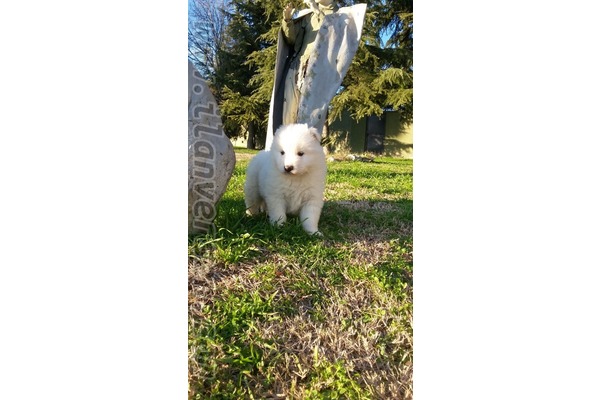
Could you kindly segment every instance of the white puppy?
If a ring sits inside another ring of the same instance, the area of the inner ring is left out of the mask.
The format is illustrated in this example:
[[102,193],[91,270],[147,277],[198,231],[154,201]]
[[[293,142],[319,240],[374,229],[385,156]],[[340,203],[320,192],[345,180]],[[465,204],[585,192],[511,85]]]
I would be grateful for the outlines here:
[[287,220],[286,214],[299,215],[304,230],[310,234],[322,235],[318,230],[318,224],[323,204],[323,198],[326,175],[326,163],[324,151],[320,143],[321,139],[320,135],[315,128],[310,128],[305,124],[291,124],[279,128],[274,134],[273,142],[270,151],[260,151],[250,162],[247,169],[247,175],[244,189],[247,214],[255,215],[262,211],[266,211],[272,224],[281,225]]

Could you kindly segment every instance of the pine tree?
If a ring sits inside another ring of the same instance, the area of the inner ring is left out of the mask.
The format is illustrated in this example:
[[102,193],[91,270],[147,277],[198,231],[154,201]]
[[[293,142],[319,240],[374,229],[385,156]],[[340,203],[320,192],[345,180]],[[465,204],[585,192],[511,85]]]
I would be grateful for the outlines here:
[[412,122],[413,74],[413,19],[412,0],[379,0],[368,2],[367,13],[361,43],[350,68],[342,84],[342,88],[332,101],[329,117],[330,121],[338,117],[345,108],[356,119],[373,115],[381,116],[385,110],[401,110],[401,119],[406,122]]
[[[230,22],[226,30],[228,41],[223,51],[227,53],[221,58],[227,60],[226,65],[216,73],[215,84],[222,100],[220,105],[226,132],[230,137],[248,134],[248,148],[254,148],[257,141],[264,142],[266,127],[266,115],[268,118],[269,99],[262,99],[261,95],[266,83],[255,77],[261,75],[260,66],[251,61],[251,55],[259,53],[265,49],[273,47],[273,43],[265,39],[265,33],[272,27],[268,22],[268,16],[272,13],[273,1],[261,1],[233,0],[228,15]],[[274,65],[270,70],[273,74]]]

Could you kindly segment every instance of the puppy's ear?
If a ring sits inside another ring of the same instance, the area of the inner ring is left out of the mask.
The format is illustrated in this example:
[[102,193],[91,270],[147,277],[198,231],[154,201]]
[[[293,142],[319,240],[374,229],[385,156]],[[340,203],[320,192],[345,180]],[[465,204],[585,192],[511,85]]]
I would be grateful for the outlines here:
[[284,130],[285,126],[286,125],[280,125],[278,129],[273,133],[273,136],[277,136],[280,132]]
[[312,127],[310,129],[309,127],[309,132],[315,139],[316,140],[320,143],[321,141],[321,135],[319,131],[316,128]]

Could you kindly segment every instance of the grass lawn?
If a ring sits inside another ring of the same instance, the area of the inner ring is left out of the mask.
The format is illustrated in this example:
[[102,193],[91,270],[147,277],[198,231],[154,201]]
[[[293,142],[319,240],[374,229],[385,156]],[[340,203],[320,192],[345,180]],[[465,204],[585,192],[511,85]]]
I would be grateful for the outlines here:
[[412,399],[412,160],[378,157],[371,163],[345,161],[329,163],[324,206],[319,226],[324,238],[309,237],[303,230],[297,218],[292,218],[281,228],[272,227],[265,216],[251,218],[245,215],[243,188],[246,167],[253,151],[236,149],[238,160],[228,188],[219,205],[215,234],[189,239],[189,399]]

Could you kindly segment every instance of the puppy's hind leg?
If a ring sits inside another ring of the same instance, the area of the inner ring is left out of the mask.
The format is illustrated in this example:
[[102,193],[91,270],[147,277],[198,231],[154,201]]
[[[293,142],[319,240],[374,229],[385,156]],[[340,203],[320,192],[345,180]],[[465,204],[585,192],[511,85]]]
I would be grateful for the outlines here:
[[244,187],[246,214],[251,216],[259,214],[264,207],[264,202],[259,193],[257,185],[247,184]]

